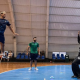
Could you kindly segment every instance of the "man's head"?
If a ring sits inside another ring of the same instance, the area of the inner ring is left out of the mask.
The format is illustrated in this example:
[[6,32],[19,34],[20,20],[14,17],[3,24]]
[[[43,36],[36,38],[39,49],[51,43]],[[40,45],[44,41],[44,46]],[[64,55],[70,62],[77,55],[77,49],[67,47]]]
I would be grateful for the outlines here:
[[9,51],[9,53],[12,53],[12,51]]
[[1,18],[3,18],[3,20],[6,16],[6,12],[4,11],[3,10],[0,14],[1,14]]
[[35,37],[34,36],[33,41],[36,42],[37,38]]

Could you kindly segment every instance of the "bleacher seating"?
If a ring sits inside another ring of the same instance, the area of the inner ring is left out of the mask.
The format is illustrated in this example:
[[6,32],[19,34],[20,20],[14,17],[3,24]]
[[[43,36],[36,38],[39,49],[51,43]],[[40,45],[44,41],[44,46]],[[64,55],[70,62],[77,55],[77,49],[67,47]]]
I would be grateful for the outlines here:
[[20,59],[20,55],[17,55],[16,59]]
[[57,55],[57,59],[60,59],[60,55],[58,53]]
[[41,59],[45,59],[45,56],[43,55],[42,54]]
[[56,60],[54,61],[58,60],[56,61],[62,61],[60,60],[65,61],[65,58],[66,52],[53,52],[52,55],[52,60]]
[[61,54],[61,59],[64,60],[65,60],[65,58],[64,54]]
[[55,54],[52,54],[52,59],[56,59]]

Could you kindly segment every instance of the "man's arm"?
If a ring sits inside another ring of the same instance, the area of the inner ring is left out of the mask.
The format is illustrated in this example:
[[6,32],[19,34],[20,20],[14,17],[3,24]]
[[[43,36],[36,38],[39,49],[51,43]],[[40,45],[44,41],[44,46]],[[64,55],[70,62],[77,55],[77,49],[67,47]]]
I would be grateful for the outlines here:
[[40,48],[38,46],[38,53],[40,56]]
[[27,49],[27,54],[28,56],[30,46],[28,46]]
[[16,33],[15,33],[12,27],[10,26],[8,26],[11,31],[14,35],[20,35]]

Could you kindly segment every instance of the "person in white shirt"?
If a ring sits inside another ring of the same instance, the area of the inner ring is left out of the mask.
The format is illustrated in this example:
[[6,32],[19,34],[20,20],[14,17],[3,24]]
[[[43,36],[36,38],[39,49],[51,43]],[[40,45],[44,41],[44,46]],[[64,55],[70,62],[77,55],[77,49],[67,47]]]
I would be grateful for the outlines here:
[[6,51],[4,54],[4,56],[3,54],[1,61],[3,58],[4,62],[6,58],[8,62],[9,60],[9,58]]
[[13,54],[12,51],[9,51],[8,56],[10,58],[12,58]]

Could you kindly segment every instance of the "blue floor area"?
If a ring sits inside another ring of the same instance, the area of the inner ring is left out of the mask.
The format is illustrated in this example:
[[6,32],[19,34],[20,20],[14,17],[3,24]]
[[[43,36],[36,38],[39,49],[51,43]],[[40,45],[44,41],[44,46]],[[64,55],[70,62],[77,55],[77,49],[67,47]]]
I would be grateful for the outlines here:
[[39,70],[37,71],[34,70],[34,66],[31,71],[27,70],[30,68],[25,68],[13,70],[3,73],[0,74],[0,80],[79,80],[76,78],[71,78],[71,77],[73,74],[71,69],[71,65],[59,65],[55,66],[48,66],[38,67]]

